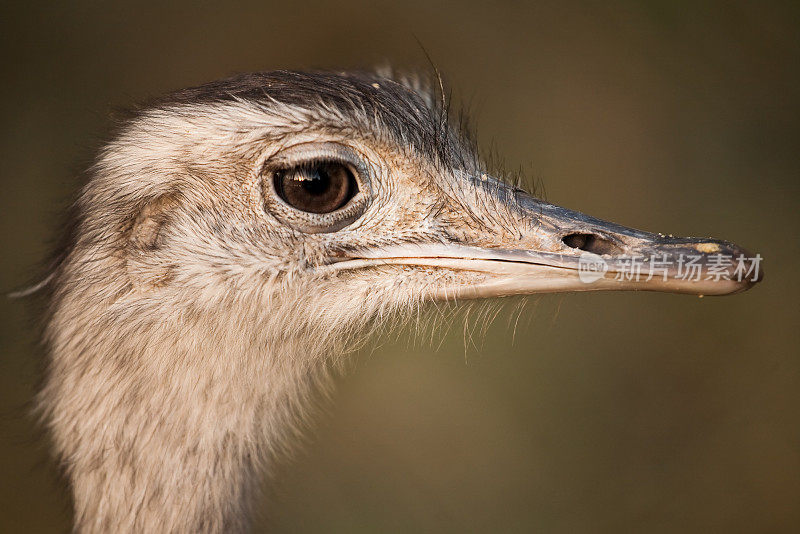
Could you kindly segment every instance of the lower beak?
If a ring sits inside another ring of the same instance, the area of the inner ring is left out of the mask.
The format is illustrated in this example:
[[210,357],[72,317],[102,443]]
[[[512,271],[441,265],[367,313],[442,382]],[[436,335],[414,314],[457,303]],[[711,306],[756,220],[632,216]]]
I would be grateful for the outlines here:
[[[702,295],[726,295],[746,290],[763,278],[760,255],[754,255],[728,241],[668,236],[644,232],[601,220],[545,202],[515,191],[514,210],[529,231],[519,241],[527,245],[521,248],[502,246],[509,239],[498,239],[498,247],[445,243],[400,245],[371,250],[336,265],[343,268],[382,264],[404,265],[483,273],[481,281],[470,285],[441,288],[434,291],[434,298],[473,298],[536,293],[601,290],[643,290]],[[483,243],[489,236],[481,235]]]

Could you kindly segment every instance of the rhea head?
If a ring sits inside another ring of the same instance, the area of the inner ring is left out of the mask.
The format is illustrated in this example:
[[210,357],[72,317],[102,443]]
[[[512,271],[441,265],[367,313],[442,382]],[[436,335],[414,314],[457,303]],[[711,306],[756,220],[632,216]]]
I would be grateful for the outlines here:
[[[86,226],[102,224],[103,239],[92,240],[93,255],[114,252],[125,272],[108,271],[109,279],[124,288],[115,296],[127,303],[158,297],[160,305],[212,309],[224,301],[250,301],[257,308],[289,300],[294,312],[285,316],[295,327],[306,322],[339,324],[371,316],[378,310],[403,307],[419,301],[561,291],[638,289],[715,295],[740,291],[752,283],[732,277],[680,277],[678,259],[692,257],[704,268],[714,256],[734,260],[744,253],[733,244],[709,239],[675,238],[633,230],[543,202],[487,173],[470,142],[450,126],[428,92],[415,82],[361,74],[275,72],[247,75],[176,93],[141,111],[104,150],[80,202]],[[662,261],[655,277],[624,276],[631,258]],[[593,258],[605,271],[593,281],[580,273]]]
[[[367,325],[416,308],[421,302],[561,291],[647,290],[716,295],[746,290],[755,280],[737,275],[737,267],[754,268],[749,256],[730,242],[707,239],[676,238],[629,229],[544,202],[490,174],[459,130],[448,124],[446,113],[417,81],[370,74],[271,72],[244,75],[172,94],[139,110],[104,147],[77,202],[67,244],[48,283],[53,292],[46,336],[52,357],[40,402],[73,488],[78,528],[86,530],[224,530],[241,525],[254,470],[291,442],[308,402],[309,388]],[[694,263],[698,277],[681,272],[687,261]],[[628,272],[638,260],[639,274]]]

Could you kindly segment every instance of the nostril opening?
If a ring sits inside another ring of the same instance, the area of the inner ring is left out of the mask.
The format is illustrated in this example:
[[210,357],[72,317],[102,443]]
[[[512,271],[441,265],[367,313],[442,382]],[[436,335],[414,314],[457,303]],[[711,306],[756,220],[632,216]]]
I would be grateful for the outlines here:
[[592,236],[586,234],[570,234],[562,237],[562,242],[569,247],[583,250],[587,242],[587,238]]
[[567,234],[562,238],[562,242],[569,247],[599,255],[608,254],[619,254],[623,250],[617,245],[609,240],[594,234],[579,233]]

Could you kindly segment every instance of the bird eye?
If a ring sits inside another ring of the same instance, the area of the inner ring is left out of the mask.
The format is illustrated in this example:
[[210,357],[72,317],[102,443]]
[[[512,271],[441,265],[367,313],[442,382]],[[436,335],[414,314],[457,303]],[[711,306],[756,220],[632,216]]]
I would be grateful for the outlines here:
[[322,214],[330,213],[342,208],[358,193],[358,186],[353,172],[346,164],[335,161],[318,161],[305,163],[291,168],[274,171],[273,177],[275,189],[279,197],[285,202],[294,208],[307,213]]
[[263,163],[261,187],[263,204],[266,211],[285,225],[306,233],[328,233],[340,230],[350,225],[363,215],[372,198],[371,180],[375,171],[369,160],[350,148],[341,144],[329,142],[318,143],[312,142],[290,146],[273,155]]

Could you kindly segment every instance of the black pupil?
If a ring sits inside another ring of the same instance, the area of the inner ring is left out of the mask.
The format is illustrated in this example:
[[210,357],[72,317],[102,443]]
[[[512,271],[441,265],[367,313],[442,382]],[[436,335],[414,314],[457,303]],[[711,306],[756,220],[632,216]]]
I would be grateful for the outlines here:
[[274,177],[276,190],[281,198],[292,207],[305,212],[321,214],[333,212],[345,206],[358,190],[354,175],[347,165],[333,161],[331,162],[315,162],[275,172]]

